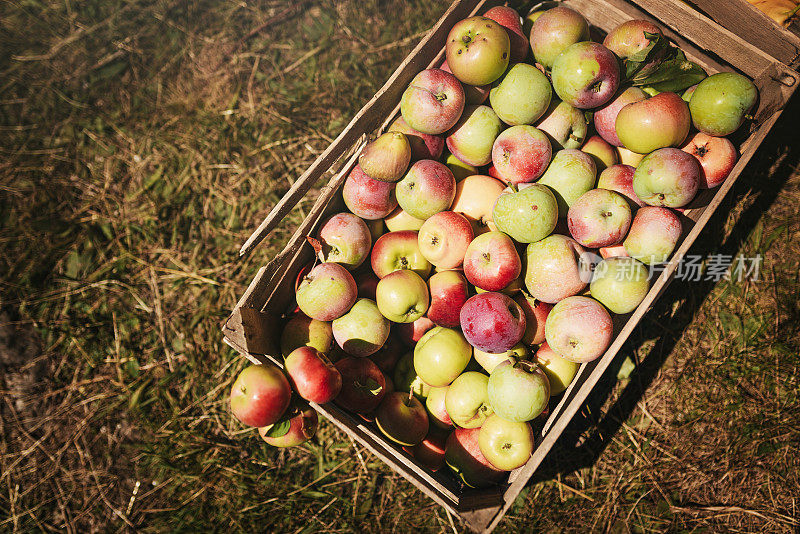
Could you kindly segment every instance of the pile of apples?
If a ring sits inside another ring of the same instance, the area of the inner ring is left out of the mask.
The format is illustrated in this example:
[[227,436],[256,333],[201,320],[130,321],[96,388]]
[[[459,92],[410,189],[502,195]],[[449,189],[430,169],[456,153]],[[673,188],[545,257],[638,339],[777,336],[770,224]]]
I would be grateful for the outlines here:
[[280,446],[299,444],[313,436],[318,418],[305,402],[334,403],[376,424],[380,431],[433,471],[447,465],[467,484],[476,487],[498,482],[529,459],[535,444],[534,426],[546,417],[551,398],[565,392],[581,365],[603,355],[614,337],[612,314],[632,313],[649,291],[649,267],[668,261],[682,233],[680,212],[701,189],[715,187],[725,179],[738,158],[734,145],[726,138],[744,123],[758,96],[752,81],[734,72],[707,75],[664,39],[658,26],[644,20],[630,20],[609,33],[602,44],[589,40],[590,27],[582,15],[564,6],[529,15],[530,33],[515,10],[502,6],[456,23],[447,37],[445,63],[416,75],[401,98],[401,114],[384,133],[367,144],[341,190],[347,211],[329,217],[310,241],[318,257],[296,277],[296,307],[283,327],[281,345],[286,368],[251,366],[235,381],[231,399],[233,413],[244,423],[258,427],[266,442]]

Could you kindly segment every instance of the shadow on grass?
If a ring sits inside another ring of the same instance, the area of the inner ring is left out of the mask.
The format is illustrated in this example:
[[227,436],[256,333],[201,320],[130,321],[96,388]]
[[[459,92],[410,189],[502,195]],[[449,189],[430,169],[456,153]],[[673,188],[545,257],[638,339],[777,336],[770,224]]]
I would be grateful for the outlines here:
[[[568,425],[529,484],[550,480],[561,474],[568,474],[595,464],[621,427],[628,420],[702,306],[717,284],[712,281],[684,281],[675,279],[620,351],[593,390],[582,408]],[[794,143],[797,122],[800,118],[800,97],[795,96],[789,103],[784,113],[723,203],[712,217],[694,245],[696,251],[733,256],[739,254],[751,231],[775,201],[790,176],[800,164],[800,144]],[[626,357],[637,352],[648,338],[658,340],[632,373],[629,382],[603,416],[598,416],[615,389],[618,373]],[[717,236],[724,235],[724,227],[730,211],[750,189],[756,193],[754,202],[741,213],[727,238],[720,243]],[[789,308],[790,320],[800,324],[797,305]]]

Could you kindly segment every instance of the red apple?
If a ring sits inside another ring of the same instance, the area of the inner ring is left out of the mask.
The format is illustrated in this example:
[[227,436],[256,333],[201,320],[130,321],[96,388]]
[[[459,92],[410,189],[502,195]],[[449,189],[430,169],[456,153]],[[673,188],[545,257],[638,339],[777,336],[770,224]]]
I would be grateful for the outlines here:
[[426,332],[432,329],[435,325],[427,316],[423,316],[412,323],[399,323],[395,325],[396,330],[400,339],[409,347],[413,347],[422,337]]
[[335,402],[344,408],[354,412],[366,414],[376,409],[382,400],[386,393],[385,389],[386,385],[385,377],[374,362],[367,358],[345,357],[334,364],[342,376],[342,387],[339,395],[335,398]]
[[413,456],[420,464],[434,472],[442,468],[445,464],[445,451],[446,441],[449,434],[446,432],[435,428],[431,428],[428,434],[422,442],[412,447],[404,447],[404,450]]
[[535,298],[525,293],[521,293],[513,299],[522,308],[526,321],[526,328],[522,340],[527,345],[537,345],[545,341],[544,327],[547,316],[552,308],[552,304],[546,303]]
[[627,198],[631,202],[631,208],[644,206],[646,204],[636,195],[632,185],[635,169],[632,165],[618,164],[607,168],[600,173],[597,184],[597,189],[604,189],[617,192]]
[[464,273],[468,281],[475,286],[488,291],[499,291],[507,286],[521,274],[521,261],[512,239],[502,232],[492,231],[476,237],[468,247],[464,259]]
[[520,306],[508,296],[500,293],[488,292],[478,294],[467,300],[460,312],[460,321],[463,334],[472,346],[485,352],[496,353],[504,352],[510,349],[521,340],[526,328],[526,318]]
[[446,410],[446,396],[449,386],[435,387],[430,388],[426,401],[426,407],[428,411],[430,421],[437,427],[444,429],[449,429],[453,427],[453,422]]
[[461,115],[465,104],[465,97],[461,82],[452,74],[439,69],[427,69],[417,74],[412,80],[409,86],[402,95],[400,106],[402,116],[410,127],[425,134],[436,135],[446,132],[457,122]]
[[284,413],[289,405],[291,394],[291,388],[289,382],[283,372],[275,366],[271,365],[250,365],[241,372],[236,379],[231,390],[230,401],[231,410],[234,416],[245,425],[260,427],[270,425],[278,421]]
[[460,309],[469,297],[468,282],[460,271],[442,271],[432,275],[428,282],[431,300],[427,316],[436,325],[448,327],[458,327],[460,323]]
[[[480,105],[486,100],[489,95],[491,88],[491,84],[477,86],[465,84],[462,84],[465,96],[465,101],[466,105]],[[447,72],[453,74],[448,64],[446,58],[439,68]]]
[[360,266],[369,255],[372,242],[370,230],[364,220],[351,213],[339,213],[330,217],[323,225],[318,234],[318,238],[321,244],[325,261],[338,263],[351,270]]
[[318,425],[318,416],[315,410],[305,403],[293,403],[278,423],[259,428],[258,432],[262,439],[268,444],[275,447],[287,447],[296,446],[306,442],[315,435]]
[[302,398],[319,404],[323,404],[332,400],[341,391],[342,381],[340,373],[325,355],[312,347],[301,347],[294,350],[285,360],[285,368],[293,388]]
[[735,165],[738,157],[736,149],[732,142],[724,137],[714,137],[702,132],[697,132],[681,149],[695,156],[701,165],[702,171],[700,175],[700,187],[705,189],[715,187],[723,183]]
[[356,215],[364,219],[371,220],[380,219],[390,214],[398,206],[395,194],[395,184],[390,182],[384,182],[372,179],[363,172],[360,166],[356,165],[348,176],[342,190],[342,195],[347,208]]
[[447,464],[466,485],[473,487],[485,487],[498,483],[506,476],[506,472],[496,468],[485,458],[480,449],[478,439],[480,428],[468,429],[458,428],[449,435],[446,443],[445,458]]
[[423,133],[411,128],[401,115],[392,123],[388,129],[391,132],[399,132],[405,134],[411,146],[411,157],[412,161],[424,159],[431,159],[438,160],[441,156],[445,145],[445,141],[443,137]]
[[515,9],[507,6],[495,6],[486,11],[483,16],[493,20],[505,28],[510,40],[510,63],[517,63],[525,60],[528,54],[529,48],[529,41],[523,30],[520,15]]
[[428,261],[439,269],[455,269],[461,266],[467,249],[474,236],[473,230],[469,221],[464,215],[451,211],[443,211],[433,215],[424,222],[418,233],[419,250]]
[[394,441],[405,446],[413,446],[421,442],[428,433],[429,425],[428,417],[425,408],[417,398],[404,392],[398,391],[384,397],[377,410],[376,417],[376,423],[381,432]]
[[533,126],[525,125],[517,125],[503,131],[496,139],[492,148],[492,160],[495,170],[502,181],[517,184],[532,182],[542,175],[550,162],[552,154],[551,144],[548,137],[541,131]]

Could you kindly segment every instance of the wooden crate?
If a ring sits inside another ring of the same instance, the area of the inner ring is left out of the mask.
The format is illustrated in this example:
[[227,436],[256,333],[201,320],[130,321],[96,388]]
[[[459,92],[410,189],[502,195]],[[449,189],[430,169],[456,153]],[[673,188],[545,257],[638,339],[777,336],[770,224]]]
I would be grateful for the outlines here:
[[[651,19],[662,27],[666,36],[683,49],[689,57],[711,73],[727,70],[738,70],[755,80],[761,96],[749,130],[736,134],[741,156],[727,180],[718,188],[701,192],[688,210],[684,234],[672,258],[655,281],[645,299],[633,313],[615,318],[615,340],[599,360],[581,366],[575,379],[551,411],[545,425],[537,435],[537,447],[527,464],[511,473],[506,483],[486,490],[467,489],[445,470],[432,473],[387,439],[373,425],[331,403],[314,408],[450,512],[459,516],[470,530],[489,532],[496,526],[584,402],[644,314],[665,289],[680,262],[779,117],[800,78],[788,65],[795,63],[785,47],[772,41],[769,31],[755,39],[756,46],[679,1],[649,0],[564,0],[565,4],[581,11],[594,27],[606,32],[627,19],[640,18]],[[369,134],[385,129],[399,113],[400,96],[412,78],[421,70],[441,64],[447,34],[454,23],[499,3],[491,0],[456,0],[383,86],[336,139],[287,192],[245,244],[240,254],[248,254],[325,174],[330,178],[304,221],[299,226],[282,252],[260,269],[222,328],[227,343],[253,362],[282,364],[279,347],[280,331],[284,314],[294,307],[294,282],[299,270],[313,258],[313,251],[304,238],[314,234],[325,217],[345,209],[340,190]],[[712,0],[698,0],[696,4],[717,3]],[[752,24],[764,22],[751,16]]]

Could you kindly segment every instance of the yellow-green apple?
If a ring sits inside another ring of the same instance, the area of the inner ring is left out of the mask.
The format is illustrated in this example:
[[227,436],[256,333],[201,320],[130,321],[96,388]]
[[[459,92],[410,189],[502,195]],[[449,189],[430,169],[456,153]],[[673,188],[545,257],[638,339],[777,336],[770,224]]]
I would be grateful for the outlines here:
[[463,162],[453,155],[449,151],[444,159],[446,164],[451,171],[458,182],[460,182],[470,176],[479,174],[478,168]]
[[617,58],[609,49],[598,43],[586,41],[573,44],[564,50],[553,62],[551,77],[554,90],[560,99],[580,109],[588,109],[601,106],[609,101],[615,95],[620,83],[620,72]]
[[418,235],[419,248],[425,258],[438,269],[455,269],[461,266],[467,249],[474,236],[473,230],[469,221],[464,215],[451,211],[443,211],[430,216],[419,230]]
[[[429,296],[427,284],[418,274],[410,270],[402,269],[388,274],[379,281],[376,290],[377,308],[383,316],[395,323],[411,323],[425,315],[429,305]],[[336,327],[334,323],[334,336],[336,333]],[[361,326],[366,327],[366,322]]]
[[442,134],[451,128],[458,120],[464,110],[465,100],[464,91],[460,82],[453,74],[440,69],[428,69],[422,71],[415,76],[401,98],[400,108],[402,117],[410,127],[422,133],[432,135]]
[[369,255],[372,244],[372,238],[369,228],[363,219],[351,213],[342,212],[331,216],[323,225],[319,231],[318,238],[322,246],[322,251],[325,261],[338,263],[351,270],[360,266]]
[[528,422],[515,422],[507,420],[495,414],[488,418],[480,429],[478,438],[480,450],[483,455],[495,468],[510,471],[525,465],[532,455],[535,444],[533,429]]
[[539,129],[548,135],[555,148],[572,149],[580,148],[586,140],[588,129],[588,122],[583,111],[567,103],[553,98],[547,110],[535,125]]
[[592,361],[600,357],[610,345],[613,335],[612,319],[608,311],[597,300],[583,296],[571,296],[557,303],[548,316],[545,327],[545,334],[548,345],[560,356],[573,362],[582,363]]
[[[484,103],[488,97],[491,88],[490,84],[475,86],[466,84],[462,84],[465,96],[465,105],[478,105]],[[447,72],[452,74],[452,72],[446,60],[438,67]]]
[[472,356],[472,347],[459,330],[436,326],[425,333],[414,348],[414,368],[418,376],[426,383],[433,387],[441,387],[448,386],[466,367]]
[[631,257],[611,257],[600,262],[595,268],[590,286],[591,295],[613,313],[622,314],[632,312],[646,296],[649,290],[649,270],[644,264]]
[[376,424],[381,431],[393,441],[405,446],[412,446],[422,442],[428,432],[429,425],[428,416],[422,403],[415,397],[399,391],[385,396],[378,407],[376,415]]
[[342,388],[334,400],[340,406],[353,412],[366,414],[375,410],[382,400],[386,393],[386,379],[375,363],[368,358],[345,357],[334,364],[342,376]]
[[322,263],[317,265],[303,278],[296,291],[296,300],[300,309],[305,315],[320,321],[331,321],[345,314],[356,301],[358,290],[353,275],[338,263]]
[[485,352],[498,353],[506,352],[517,344],[521,340],[525,330],[526,322],[524,313],[518,304],[508,296],[501,293],[491,292],[486,292],[475,295],[466,301],[461,310],[460,315],[461,327],[465,337],[472,346]]
[[430,388],[426,401],[426,406],[429,417],[429,421],[439,428],[445,429],[449,429],[453,427],[453,422],[446,410],[446,396],[449,386],[443,386],[445,387]]
[[381,278],[397,270],[412,270],[423,277],[427,277],[431,269],[431,265],[421,252],[418,243],[418,232],[410,230],[388,232],[377,240],[373,247],[371,255],[371,267],[376,275]]
[[554,304],[567,297],[578,294],[587,286],[591,276],[591,264],[584,248],[573,239],[559,234],[554,234],[542,240],[528,245],[525,278],[526,288],[532,297],[546,303]]
[[296,446],[306,442],[315,435],[318,425],[318,414],[308,404],[296,402],[290,407],[279,422],[258,429],[260,437],[269,445],[282,448]]
[[640,154],[629,150],[624,147],[620,146],[617,148],[619,155],[619,159],[620,163],[631,166],[635,168],[641,161],[644,158],[645,154]]
[[597,170],[601,172],[610,166],[617,164],[619,158],[617,148],[611,145],[598,135],[594,135],[589,138],[581,148],[582,151],[592,156],[596,164]]
[[665,92],[648,99],[628,104],[621,109],[617,115],[615,123],[616,132],[624,147],[636,153],[647,154],[660,148],[678,146],[682,144],[687,137],[691,124],[691,118],[688,105],[677,94],[670,92]]
[[492,147],[492,162],[499,179],[506,183],[518,184],[532,182],[541,176],[550,162],[552,151],[551,144],[547,136],[541,131],[531,125],[519,125],[511,127],[499,134]]
[[633,177],[636,169],[632,166],[623,164],[617,164],[607,168],[600,173],[597,183],[597,188],[604,189],[617,192],[627,198],[632,208],[639,207],[646,205],[636,194],[633,188]]
[[488,231],[496,229],[493,220],[493,208],[498,197],[503,193],[505,186],[502,182],[490,176],[476,174],[468,177],[458,182],[456,188],[456,195],[450,210],[462,214],[472,223],[474,235],[479,235]]
[[447,166],[434,160],[421,160],[414,163],[396,187],[396,197],[401,208],[413,217],[424,220],[436,213],[446,210],[450,207],[455,196],[456,182],[453,174]]
[[396,365],[406,348],[401,341],[396,333],[390,334],[383,346],[369,357],[386,376],[394,370]]
[[509,421],[518,422],[530,421],[537,417],[547,406],[550,395],[550,385],[547,377],[537,364],[527,360],[510,358],[495,367],[489,378],[487,388],[489,401],[496,414]]
[[549,80],[540,70],[531,65],[523,63],[517,63],[510,66],[504,74],[493,86],[489,94],[491,106],[502,121],[510,125],[517,125],[532,124],[542,116],[548,108],[552,95],[552,90]]
[[647,206],[639,209],[635,215],[628,234],[623,243],[626,251],[630,256],[648,265],[664,263],[668,259],[677,244],[682,232],[682,225],[676,213],[668,208]]
[[479,372],[469,371],[463,373],[454,380],[447,389],[445,401],[446,410],[454,425],[463,428],[477,428],[481,426],[487,417],[493,413],[492,407],[489,403],[487,391],[488,376]]
[[[376,352],[386,341],[390,332],[390,323],[382,314],[374,300],[362,298],[356,301],[349,311],[332,322],[332,331],[337,344],[349,355],[360,357],[368,356]],[[385,285],[392,279],[388,276],[379,282],[376,291],[376,296],[386,293]],[[400,272],[414,274],[410,271],[400,271]],[[383,283],[385,288],[380,289]],[[409,292],[413,291],[409,287]]]
[[544,326],[547,316],[552,308],[552,304],[546,303],[537,299],[530,295],[523,292],[513,298],[521,307],[526,318],[526,329],[522,341],[525,345],[537,345],[545,341],[544,332]]
[[515,63],[520,62],[525,60],[529,51],[529,42],[527,37],[523,30],[521,19],[519,13],[513,8],[506,6],[495,6],[486,11],[483,16],[493,20],[499,24],[505,29],[510,41],[510,62]]
[[367,298],[374,301],[376,299],[375,294],[376,289],[379,279],[371,269],[360,269],[353,275],[358,289],[358,298]]
[[530,350],[525,344],[520,342],[507,351],[500,353],[491,353],[482,351],[478,349],[473,349],[473,356],[475,360],[486,372],[491,374],[494,369],[501,363],[511,358],[515,359],[526,360],[530,359],[531,355]]
[[620,243],[624,238],[630,226],[632,218],[632,213],[627,200],[623,196],[616,192],[604,189],[593,189],[581,196],[569,209],[567,220],[570,233],[574,239],[584,247],[595,248],[610,246]]
[[521,261],[513,241],[508,235],[498,231],[491,231],[478,236],[468,245],[463,262],[463,270],[468,281],[475,286],[488,291],[499,291],[507,286],[521,274]]
[[685,143],[682,150],[695,156],[701,165],[700,187],[704,189],[716,187],[723,182],[735,165],[738,157],[736,149],[732,142],[724,137],[714,137],[699,131]]
[[428,281],[431,301],[427,316],[436,325],[454,328],[460,326],[460,312],[461,308],[469,296],[468,282],[460,271],[446,270],[433,274]]
[[557,57],[570,46],[581,41],[589,41],[589,27],[585,18],[579,13],[569,8],[559,6],[546,11],[536,19],[531,30],[530,41],[532,51],[537,62],[549,69],[553,66]]
[[422,442],[411,447],[404,447],[405,451],[410,454],[424,467],[434,472],[442,468],[445,464],[445,449],[448,432],[442,430],[432,426]]
[[[612,29],[604,39],[603,44],[621,59],[626,59],[645,50],[653,41],[645,34],[662,35],[661,29],[656,25],[646,20],[634,19],[625,22]],[[652,73],[658,65],[664,52],[660,52],[636,74],[643,74]]]
[[291,395],[291,387],[284,373],[274,365],[251,365],[245,368],[237,377],[233,384],[230,397],[230,405],[233,415],[243,424],[256,427],[262,427],[273,424],[279,420],[289,406]]
[[448,148],[452,154],[465,163],[475,166],[487,165],[492,160],[492,147],[495,140],[503,128],[501,121],[490,107],[483,105],[477,106],[466,106],[462,115],[447,137],[446,142]]
[[732,72],[721,72],[708,77],[700,82],[691,97],[689,104],[693,125],[700,131],[710,135],[719,137],[728,135],[736,131],[742,124],[758,98],[758,90],[750,79],[740,74]]
[[560,215],[565,217],[569,208],[581,195],[594,188],[596,180],[597,171],[593,158],[588,154],[576,149],[565,149],[557,152],[549,166],[538,182],[551,188],[556,198]]
[[495,468],[481,453],[478,440],[480,432],[479,428],[470,429],[456,428],[447,439],[445,453],[445,461],[449,468],[467,485],[474,488],[483,488],[499,483],[506,475],[505,471]]
[[452,72],[458,80],[468,85],[479,86],[489,84],[493,82],[502,75],[508,65],[510,58],[510,39],[504,28],[492,19],[479,16],[475,16],[460,21],[453,26],[448,35],[445,48],[447,62]]
[[552,233],[558,221],[558,204],[555,196],[549,188],[540,184],[524,184],[518,191],[508,190],[498,198],[493,209],[493,219],[498,230],[507,234],[516,241],[520,243],[530,243],[540,240]]
[[384,220],[384,221],[389,232],[401,231],[406,230],[411,230],[415,231],[419,230],[424,222],[424,220],[416,218],[405,212],[402,208],[398,207],[389,215]]
[[304,399],[320,404],[327,403],[337,396],[342,387],[342,379],[340,373],[330,361],[325,354],[312,347],[298,347],[285,360],[285,369],[293,389]]
[[342,190],[342,194],[345,204],[350,211],[363,219],[374,220],[383,218],[390,214],[397,206],[397,201],[395,195],[395,184],[390,182],[382,182],[371,178],[364,173],[360,166],[356,165],[348,176]]
[[408,346],[413,347],[422,337],[426,332],[432,329],[435,325],[427,316],[423,316],[412,323],[403,323],[396,325],[396,330],[401,340]]
[[405,135],[410,145],[411,153],[411,160],[415,161],[423,159],[434,159],[438,160],[442,155],[445,145],[444,138],[440,136],[422,133],[408,125],[404,118],[401,116],[396,118],[388,128],[387,132],[398,132]]
[[327,353],[330,349],[333,341],[333,337],[330,323],[316,320],[309,317],[302,313],[296,313],[286,324],[283,329],[281,336],[281,352],[284,357],[288,356],[295,349],[302,346],[308,346],[313,347],[321,352]]
[[540,345],[534,356],[533,361],[543,370],[547,377],[550,387],[550,395],[555,396],[565,391],[576,375],[580,366],[576,363],[563,358],[550,348],[548,344],[545,342]]
[[396,182],[402,178],[411,160],[411,146],[404,133],[396,132],[386,132],[367,144],[362,151],[359,157],[359,165],[366,175],[374,179],[386,182]]
[[675,208],[685,206],[694,198],[699,188],[701,169],[699,162],[693,155],[676,148],[663,148],[654,151],[646,156],[640,163],[634,174],[632,185],[637,196],[647,204],[653,206],[662,206]]
[[630,257],[626,250],[623,243],[609,247],[601,247],[598,251],[600,255],[603,259],[614,257]]
[[622,108],[629,104],[642,101],[647,98],[647,94],[638,87],[628,87],[619,91],[608,103],[596,110],[593,115],[593,122],[598,133],[605,141],[614,146],[620,147],[622,144],[617,134],[616,127],[616,122],[617,116]]

